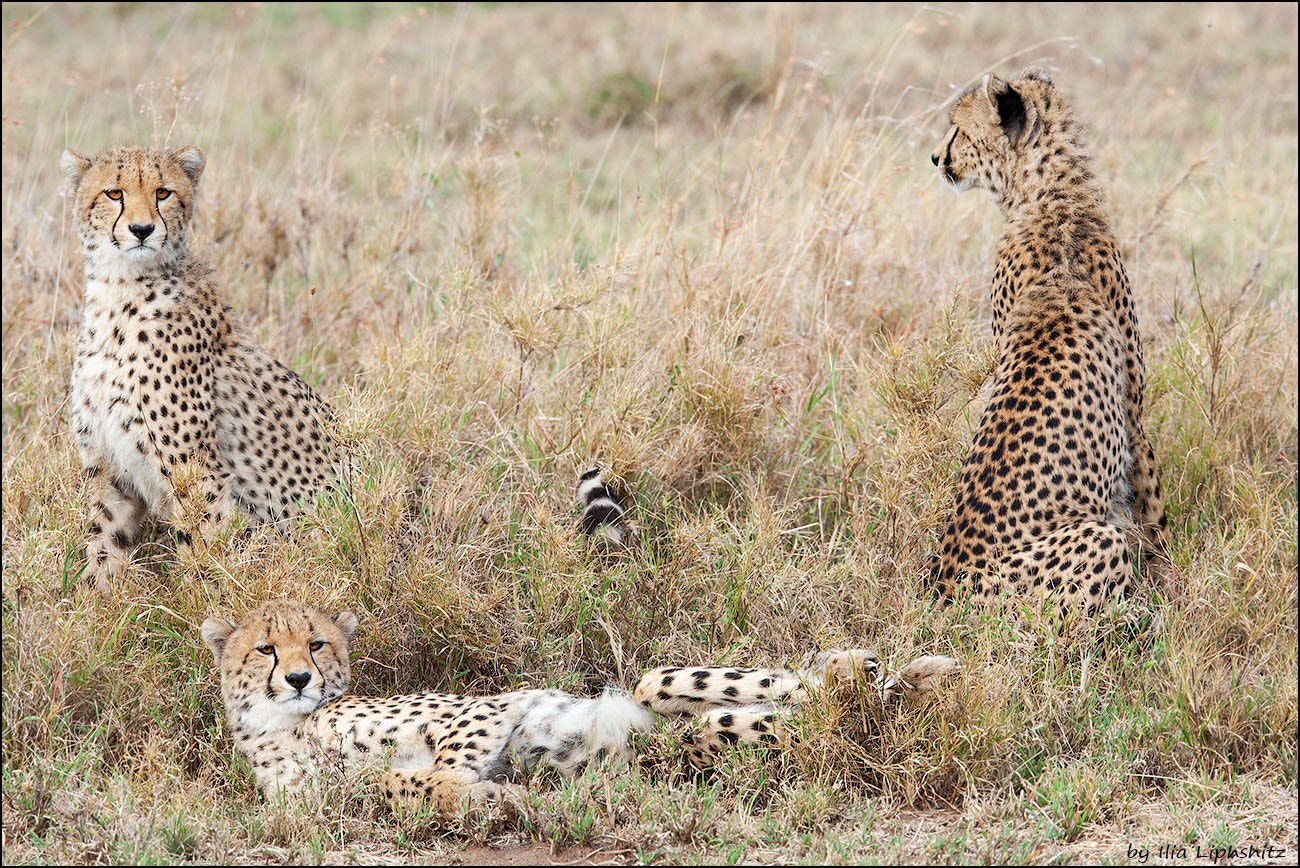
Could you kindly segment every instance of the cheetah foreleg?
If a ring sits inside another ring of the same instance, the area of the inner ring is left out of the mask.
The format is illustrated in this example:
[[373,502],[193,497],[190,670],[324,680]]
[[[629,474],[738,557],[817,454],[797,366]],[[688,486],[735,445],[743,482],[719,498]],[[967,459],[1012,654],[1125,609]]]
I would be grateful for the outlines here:
[[235,510],[232,492],[227,481],[217,473],[217,466],[207,450],[201,450],[173,467],[170,473],[173,495],[167,507],[169,518],[177,532],[179,553],[184,557],[194,557],[199,550],[212,543],[224,522]]
[[94,583],[96,590],[103,595],[110,594],[112,584],[128,566],[146,512],[143,500],[113,480],[102,466],[93,466],[85,469],[91,481],[91,518],[85,551],[87,562],[85,578]]
[[1132,458],[1128,479],[1133,494],[1132,517],[1140,528],[1143,559],[1157,570],[1167,570],[1169,565],[1169,543],[1166,517],[1163,506],[1154,452],[1139,422],[1130,422],[1130,435]]

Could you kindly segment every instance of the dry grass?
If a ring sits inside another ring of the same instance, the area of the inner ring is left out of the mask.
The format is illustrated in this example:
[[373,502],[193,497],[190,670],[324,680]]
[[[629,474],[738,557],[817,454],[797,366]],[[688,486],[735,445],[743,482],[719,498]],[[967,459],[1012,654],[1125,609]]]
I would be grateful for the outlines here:
[[[468,842],[572,844],[629,860],[779,861],[1124,859],[1132,845],[1280,846],[1295,859],[1297,787],[1297,16],[1295,6],[761,6],[99,6],[5,5],[3,75],[3,826],[5,862],[414,860],[451,857]],[[986,285],[1000,218],[986,197],[946,192],[928,162],[949,94],[986,70],[1009,72],[1045,63],[1088,119],[1135,285],[1149,370],[1148,425],[1167,493],[1178,582],[1070,641],[1029,611],[1010,621],[933,608],[919,577],[947,508],[992,363]],[[953,653],[967,664],[961,684],[930,708],[894,717],[842,695],[810,709],[797,752],[739,755],[710,780],[680,779],[670,733],[649,735],[636,773],[538,781],[535,820],[522,830],[394,817],[363,787],[343,781],[306,807],[263,805],[225,734],[214,672],[195,628],[208,613],[242,611],[279,594],[359,613],[355,686],[362,691],[630,684],[640,670],[669,661],[787,661],[816,646],[873,646],[895,664],[916,653]],[[269,347],[330,397],[365,462],[347,501],[320,504],[291,539],[264,532],[184,566],[157,545],[111,603],[76,590],[85,505],[64,406],[79,304],[80,256],[59,191],[58,153],[129,143],[202,146],[209,156],[193,241],[226,278],[232,303]],[[590,559],[575,532],[572,483],[594,459],[610,465],[634,493],[643,544],[624,558]]]

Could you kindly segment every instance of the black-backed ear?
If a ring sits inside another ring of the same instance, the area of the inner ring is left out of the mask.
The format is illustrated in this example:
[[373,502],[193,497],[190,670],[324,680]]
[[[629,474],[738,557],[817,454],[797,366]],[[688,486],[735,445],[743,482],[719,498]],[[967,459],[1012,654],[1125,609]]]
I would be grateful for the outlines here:
[[190,145],[176,150],[170,156],[177,160],[193,184],[197,185],[200,177],[206,165],[206,157],[198,147]]
[[1030,80],[1042,82],[1046,84],[1052,84],[1052,79],[1048,70],[1043,67],[1035,65],[1031,65],[1026,67],[1020,74],[1020,80]]
[[1000,126],[1013,148],[1024,138],[1030,142],[1037,133],[1038,121],[1037,109],[1009,84],[993,75],[986,76],[984,91],[989,102],[992,121]]
[[212,617],[205,620],[200,629],[205,643],[213,654],[214,661],[219,667],[227,641],[238,625],[233,622],[223,618]]
[[345,611],[335,616],[334,621],[337,626],[342,630],[348,640],[351,639],[358,624],[358,619],[350,612]]
[[91,160],[70,149],[66,149],[62,155],[60,163],[61,168],[67,180],[69,190],[75,192],[79,187],[84,174],[92,164]]

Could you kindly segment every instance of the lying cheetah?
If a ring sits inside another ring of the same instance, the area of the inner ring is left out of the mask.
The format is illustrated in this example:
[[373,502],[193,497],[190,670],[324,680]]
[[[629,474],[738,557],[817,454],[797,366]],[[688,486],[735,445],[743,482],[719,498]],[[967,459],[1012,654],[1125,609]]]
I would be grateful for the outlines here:
[[1166,554],[1166,527],[1154,454],[1142,426],[1144,371],[1141,343],[1129,284],[1109,222],[1103,189],[1081,138],[1081,125],[1045,70],[1031,67],[1010,83],[993,76],[956,98],[949,131],[931,158],[947,182],[959,190],[985,188],[996,198],[1008,226],[996,250],[992,294],[997,361],[994,388],[961,473],[953,512],[930,568],[938,593],[947,600],[968,592],[984,603],[1006,592],[1034,597],[1053,591],[1063,610],[1096,613],[1130,590],[1130,531],[1158,559]]
[[544,762],[571,776],[599,753],[622,754],[629,732],[648,728],[652,717],[626,697],[615,695],[584,699],[556,690],[524,690],[492,696],[464,696],[434,693],[375,698],[345,695],[350,677],[348,643],[358,622],[350,612],[333,617],[290,601],[275,601],[259,607],[237,623],[219,618],[206,619],[200,631],[218,666],[228,721],[238,749],[245,755],[265,796],[298,792],[318,775],[325,759],[377,762],[389,768],[381,783],[390,803],[424,798],[442,813],[454,813],[465,803],[518,802],[511,788],[518,768]]
[[[309,497],[326,483],[330,439],[321,424],[330,411],[301,378],[260,349],[233,319],[209,268],[186,248],[186,231],[206,157],[193,146],[169,152],[138,148],[116,148],[90,159],[66,150],[61,162],[73,194],[74,217],[82,239],[85,274],[84,308],[70,391],[72,411],[83,467],[93,489],[86,572],[103,594],[127,563],[147,513],[183,526],[180,490],[192,490],[204,533],[238,506],[256,521],[271,521],[294,514],[300,498]],[[190,530],[178,527],[182,543],[189,542]]]
[[[227,718],[237,747],[246,758],[265,797],[296,793],[311,785],[326,765],[371,764],[383,770],[382,789],[391,805],[423,800],[441,814],[455,815],[467,807],[497,804],[510,811],[521,805],[518,772],[543,763],[571,776],[602,755],[626,758],[629,734],[652,726],[652,710],[667,714],[708,712],[698,736],[687,736],[690,760],[701,769],[710,765],[724,746],[736,743],[772,743],[782,738],[781,719],[821,680],[879,670],[878,659],[868,650],[823,654],[809,671],[735,669],[719,667],[657,669],[642,678],[632,697],[611,692],[596,698],[582,698],[557,690],[522,690],[488,697],[434,693],[375,698],[346,695],[350,676],[348,644],[358,622],[351,612],[333,616],[286,600],[266,603],[237,622],[213,617],[203,623],[200,630],[218,668]],[[921,658],[882,686],[887,697],[928,693],[939,676],[958,668],[951,658]]]

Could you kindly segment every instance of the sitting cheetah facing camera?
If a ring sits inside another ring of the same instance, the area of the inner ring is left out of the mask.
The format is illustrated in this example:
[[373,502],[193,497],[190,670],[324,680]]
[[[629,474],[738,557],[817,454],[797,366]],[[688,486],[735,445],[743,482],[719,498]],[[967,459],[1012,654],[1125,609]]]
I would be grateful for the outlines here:
[[947,182],[959,190],[985,188],[995,196],[1007,224],[996,250],[992,293],[996,367],[994,389],[961,472],[954,509],[930,568],[938,591],[945,599],[969,593],[985,603],[1007,592],[1033,597],[1052,592],[1064,610],[1098,612],[1129,592],[1131,533],[1158,559],[1166,557],[1166,526],[1154,454],[1142,425],[1144,366],[1135,308],[1093,163],[1080,138],[1080,124],[1044,69],[1030,67],[1011,83],[992,76],[955,99],[948,132],[931,158]]
[[[86,572],[103,594],[127,564],[147,513],[182,525],[181,489],[192,490],[203,513],[199,532],[207,532],[237,506],[255,521],[272,521],[295,514],[300,498],[310,497],[327,483],[330,440],[322,425],[330,410],[299,376],[269,356],[234,322],[208,267],[188,250],[185,236],[206,157],[193,146],[169,152],[138,148],[116,148],[89,159],[68,149],[61,160],[73,194],[74,217],[82,239],[85,274],[84,307],[69,397],[84,471],[92,483],[92,501]],[[190,541],[189,529],[177,527],[182,544]]]
[[[822,654],[808,671],[739,669],[719,667],[657,669],[642,678],[631,698],[610,691],[598,698],[582,698],[557,690],[523,690],[484,697],[434,693],[375,698],[346,695],[350,676],[348,644],[358,620],[349,612],[334,616],[288,601],[273,601],[253,610],[237,623],[220,618],[206,619],[200,630],[218,668],[228,722],[237,748],[244,754],[266,798],[303,791],[327,766],[372,764],[385,769],[381,786],[391,805],[423,800],[441,814],[458,814],[463,808],[497,804],[510,811],[522,804],[517,773],[539,763],[550,765],[569,777],[603,755],[626,758],[629,734],[651,728],[654,710],[664,714],[705,713],[699,735],[686,734],[689,760],[700,769],[711,765],[724,747],[737,743],[768,744],[782,739],[781,722],[812,687],[829,677],[849,678],[879,669],[877,657],[868,650]],[[959,668],[951,657],[924,657],[906,667],[898,678],[879,682],[886,698],[930,693],[938,677]]]

